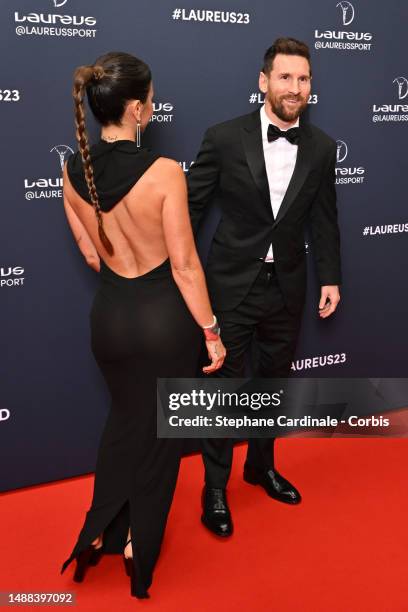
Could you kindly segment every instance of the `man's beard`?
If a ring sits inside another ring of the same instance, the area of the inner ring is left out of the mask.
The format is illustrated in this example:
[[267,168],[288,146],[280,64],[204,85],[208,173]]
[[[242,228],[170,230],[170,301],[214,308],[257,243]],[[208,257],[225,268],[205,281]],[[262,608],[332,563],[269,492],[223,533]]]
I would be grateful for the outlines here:
[[304,111],[308,104],[307,99],[303,101],[298,95],[296,98],[300,104],[296,105],[292,110],[282,101],[286,98],[289,100],[290,96],[286,96],[278,100],[274,100],[269,97],[268,98],[271,108],[275,115],[281,119],[282,121],[289,122],[295,121],[303,111]]

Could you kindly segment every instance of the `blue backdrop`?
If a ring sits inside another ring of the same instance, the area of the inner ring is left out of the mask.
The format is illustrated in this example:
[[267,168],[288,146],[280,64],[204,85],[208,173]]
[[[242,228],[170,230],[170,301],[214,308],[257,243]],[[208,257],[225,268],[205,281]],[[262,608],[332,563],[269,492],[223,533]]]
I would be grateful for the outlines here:
[[[1,343],[0,442],[3,455],[0,485],[1,491],[93,471],[98,440],[109,403],[104,384],[90,351],[88,317],[97,278],[81,258],[67,226],[62,205],[61,163],[76,146],[71,98],[72,72],[77,65],[92,63],[100,54],[117,49],[138,55],[152,67],[155,89],[155,112],[143,142],[188,168],[195,157],[207,126],[256,109],[262,101],[257,85],[263,54],[277,36],[294,36],[311,46],[313,78],[308,118],[338,141],[337,186],[344,280],[341,305],[334,317],[323,321],[317,317],[318,290],[312,260],[312,245],[308,245],[310,263],[308,296],[301,338],[293,365],[295,376],[406,376],[407,310],[408,289],[405,280],[408,222],[405,193],[408,104],[408,73],[406,50],[407,1],[356,0],[352,2],[329,0],[280,2],[276,0],[222,1],[119,0],[115,3],[92,0],[2,0],[0,7],[0,46],[2,62],[0,94],[2,181],[2,221],[0,231],[0,311],[2,324]],[[204,258],[218,218],[216,209],[211,211],[198,243]],[[92,137],[98,133],[89,116]]]

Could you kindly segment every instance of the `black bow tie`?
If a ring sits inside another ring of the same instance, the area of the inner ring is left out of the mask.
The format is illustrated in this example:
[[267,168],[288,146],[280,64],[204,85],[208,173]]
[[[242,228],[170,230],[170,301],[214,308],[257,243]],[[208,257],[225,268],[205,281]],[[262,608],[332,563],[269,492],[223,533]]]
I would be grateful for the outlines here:
[[294,127],[289,129],[285,131],[280,130],[278,127],[272,124],[269,124],[267,134],[268,143],[276,140],[280,137],[284,137],[292,144],[299,144],[299,127]]

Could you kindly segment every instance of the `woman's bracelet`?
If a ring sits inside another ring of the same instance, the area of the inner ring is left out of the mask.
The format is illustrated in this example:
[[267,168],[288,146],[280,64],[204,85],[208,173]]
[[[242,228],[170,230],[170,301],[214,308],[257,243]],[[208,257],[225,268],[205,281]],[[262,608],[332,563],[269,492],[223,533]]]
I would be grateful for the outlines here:
[[219,339],[220,333],[220,327],[218,323],[217,319],[215,315],[213,315],[213,321],[212,325],[208,326],[203,326],[203,330],[205,337],[206,340],[214,341]]

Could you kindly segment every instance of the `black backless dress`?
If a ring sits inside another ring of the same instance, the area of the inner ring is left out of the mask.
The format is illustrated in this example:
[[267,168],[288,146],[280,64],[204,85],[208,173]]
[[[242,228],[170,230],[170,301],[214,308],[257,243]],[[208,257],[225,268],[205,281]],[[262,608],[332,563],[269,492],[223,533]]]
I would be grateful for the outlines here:
[[[116,274],[101,260],[100,284],[93,303],[90,319],[92,351],[106,381],[112,398],[112,403],[99,446],[92,503],[72,554],[63,564],[61,572],[103,532],[103,551],[122,554],[130,525],[135,570],[138,581],[136,597],[145,597],[152,580],[152,574],[158,557],[179,468],[183,440],[156,438],[156,377],[195,377],[202,332],[193,319],[172,277],[169,259],[145,274],[131,279]],[[95,182],[102,211],[109,211],[115,206],[159,156],[145,149],[138,149],[133,141],[118,141],[112,144],[102,141],[91,148]],[[68,161],[68,172],[71,183],[80,196],[90,203],[80,155],[76,153]]]

